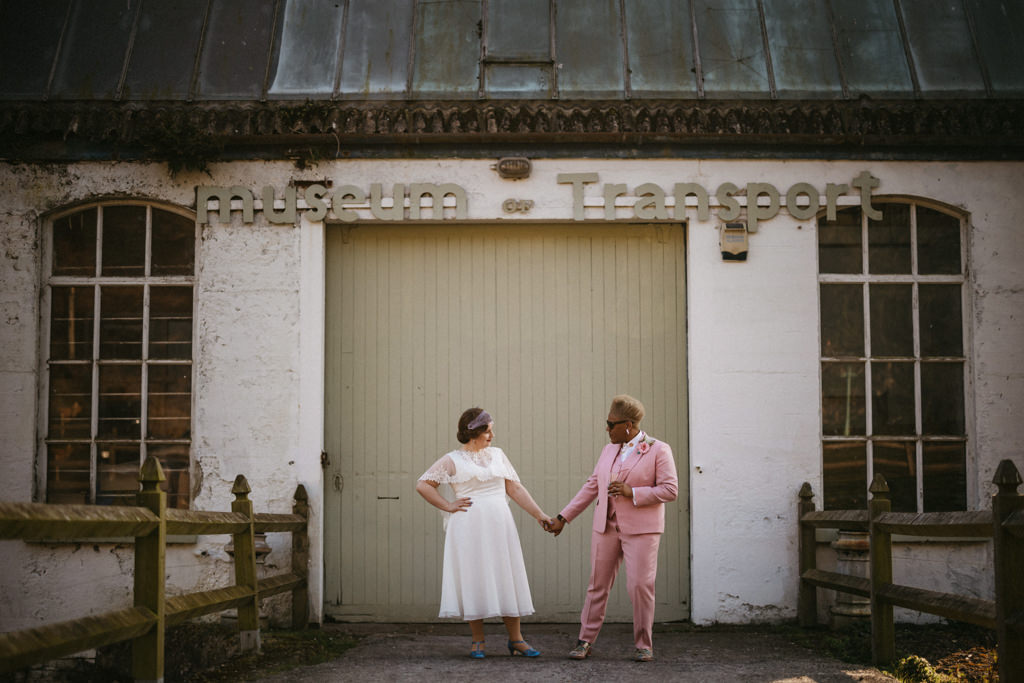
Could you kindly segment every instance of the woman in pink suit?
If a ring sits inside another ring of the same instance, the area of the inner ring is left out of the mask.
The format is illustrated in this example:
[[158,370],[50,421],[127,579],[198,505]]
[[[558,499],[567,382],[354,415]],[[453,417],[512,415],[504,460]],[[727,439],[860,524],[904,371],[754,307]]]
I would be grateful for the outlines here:
[[574,659],[586,659],[603,623],[609,593],[623,558],[626,566],[627,590],[633,607],[635,651],[634,660],[650,662],[653,658],[652,633],[655,604],[655,585],[658,547],[665,524],[664,503],[676,500],[678,488],[676,468],[670,446],[649,436],[638,428],[644,414],[644,406],[636,399],[626,394],[613,398],[606,424],[610,443],[604,447],[594,470],[573,499],[549,526],[549,530],[556,535],[596,499],[591,546],[591,574],[581,618],[581,628],[577,645],[568,655]]

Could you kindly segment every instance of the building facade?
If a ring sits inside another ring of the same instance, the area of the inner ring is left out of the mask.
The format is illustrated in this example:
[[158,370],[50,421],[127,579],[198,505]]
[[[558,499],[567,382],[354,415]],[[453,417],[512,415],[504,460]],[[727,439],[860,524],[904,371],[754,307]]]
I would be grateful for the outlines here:
[[[594,467],[612,394],[632,393],[647,405],[646,430],[672,444],[681,481],[660,553],[657,619],[737,623],[788,619],[797,611],[796,491],[810,481],[820,508],[865,507],[871,476],[885,474],[899,511],[986,509],[997,462],[1019,458],[1024,400],[1024,242],[1017,234],[1024,120],[1020,9],[999,3],[945,2],[940,11],[905,2],[571,2],[213,2],[4,4],[4,66],[35,44],[29,65],[0,72],[0,194],[4,199],[2,410],[2,499],[109,505],[130,502],[142,458],[157,455],[168,476],[169,506],[227,510],[233,478],[245,473],[258,511],[287,512],[297,483],[311,492],[311,610],[316,619],[423,621],[436,617],[443,532],[439,515],[412,492],[418,476],[453,444],[461,410],[481,404],[495,416],[497,439],[544,510],[559,511]],[[0,628],[17,629],[101,610],[130,601],[131,543],[113,538],[107,543],[5,543]],[[587,578],[588,524],[575,524],[555,540],[518,515],[538,620],[577,619]],[[991,598],[991,547],[980,542],[903,542],[896,547],[896,576],[923,587]],[[210,589],[231,581],[224,537],[178,538],[168,553],[168,593]],[[267,565],[288,566],[288,544],[271,535]],[[610,619],[631,618],[622,587],[610,606]],[[823,536],[820,563],[835,561]]]

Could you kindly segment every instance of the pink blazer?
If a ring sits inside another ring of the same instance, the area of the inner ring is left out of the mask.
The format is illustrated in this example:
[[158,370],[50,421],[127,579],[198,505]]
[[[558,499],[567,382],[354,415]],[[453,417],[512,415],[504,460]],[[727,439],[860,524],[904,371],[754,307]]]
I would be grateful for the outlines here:
[[567,521],[571,521],[596,499],[592,530],[604,533],[607,520],[607,505],[613,504],[620,531],[626,534],[663,533],[665,524],[664,503],[674,501],[678,492],[677,473],[670,445],[647,436],[641,444],[620,468],[621,479],[633,489],[633,500],[623,496],[609,497],[607,493],[615,458],[619,449],[619,444],[609,444],[604,447],[593,472],[576,495],[560,513]]

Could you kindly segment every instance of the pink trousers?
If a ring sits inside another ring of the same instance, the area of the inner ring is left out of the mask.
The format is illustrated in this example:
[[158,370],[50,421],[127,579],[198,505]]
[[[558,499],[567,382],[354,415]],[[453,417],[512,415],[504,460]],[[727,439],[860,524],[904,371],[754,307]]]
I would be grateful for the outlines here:
[[661,533],[655,533],[630,535],[620,533],[616,524],[610,520],[604,533],[593,532],[591,544],[591,576],[581,617],[580,639],[594,644],[604,621],[609,594],[623,559],[625,560],[627,592],[632,603],[635,647],[652,649],[652,632],[655,608],[655,582],[657,567],[657,556]]

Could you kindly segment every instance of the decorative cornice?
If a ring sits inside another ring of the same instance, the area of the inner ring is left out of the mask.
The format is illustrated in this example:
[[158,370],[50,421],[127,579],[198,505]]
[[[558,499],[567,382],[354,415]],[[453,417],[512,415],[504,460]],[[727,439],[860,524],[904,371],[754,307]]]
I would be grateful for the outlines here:
[[734,149],[816,150],[817,155],[854,154],[859,150],[947,155],[969,158],[1024,158],[1024,100],[814,101],[576,101],[510,101],[380,102],[313,101],[232,103],[0,102],[0,157],[12,160],[42,160],[48,158],[160,158],[160,148],[186,141],[205,144],[207,153],[218,159],[289,157],[288,148],[313,145],[329,156],[343,156],[355,147],[445,145],[459,146],[541,144],[559,148],[583,145],[642,147],[649,146],[697,146]]

